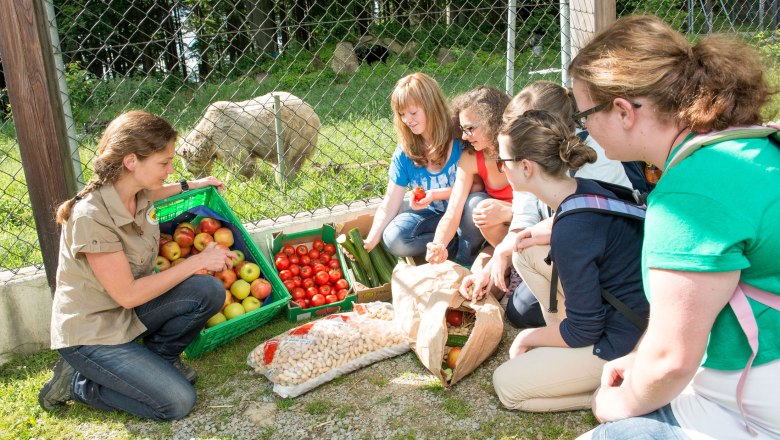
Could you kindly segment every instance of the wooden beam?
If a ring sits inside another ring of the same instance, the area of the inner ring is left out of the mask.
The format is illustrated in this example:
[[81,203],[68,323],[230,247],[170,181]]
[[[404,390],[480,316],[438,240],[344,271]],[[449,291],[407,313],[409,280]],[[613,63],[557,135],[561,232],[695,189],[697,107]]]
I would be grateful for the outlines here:
[[22,162],[47,277],[50,288],[55,286],[59,247],[60,229],[55,220],[55,210],[58,205],[75,193],[76,183],[68,145],[67,131],[61,103],[46,14],[43,0],[1,0],[0,5],[0,49]]
[[572,42],[571,48],[572,52],[572,59],[576,56],[578,50],[586,45],[594,35],[608,26],[616,20],[616,0],[571,0],[570,5],[571,34]]

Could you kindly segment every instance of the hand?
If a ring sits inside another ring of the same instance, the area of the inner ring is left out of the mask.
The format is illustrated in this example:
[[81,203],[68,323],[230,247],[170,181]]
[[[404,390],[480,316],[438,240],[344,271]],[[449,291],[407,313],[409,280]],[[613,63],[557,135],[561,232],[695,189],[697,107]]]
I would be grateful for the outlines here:
[[427,208],[434,200],[433,195],[433,190],[428,190],[423,198],[419,200],[415,200],[414,194],[411,195],[409,200],[411,209],[415,210],[419,210]]
[[468,300],[478,301],[482,299],[491,288],[491,282],[487,271],[481,270],[464,277],[458,291],[462,297]]
[[636,352],[632,352],[624,356],[613,360],[606,363],[603,368],[601,380],[601,387],[617,387],[621,385],[632,366],[635,358]]
[[[498,245],[494,254],[494,255],[489,264],[490,272],[490,278],[492,283],[503,292],[507,292],[506,276],[509,258],[503,254],[503,242]],[[511,257],[511,252],[508,253]]]
[[203,188],[208,186],[212,186],[216,187],[217,191],[220,193],[224,192],[225,186],[222,181],[212,176],[208,176],[200,179],[195,180],[189,183],[190,188],[193,189]]
[[512,359],[529,351],[531,347],[524,344],[524,339],[525,335],[528,330],[522,330],[516,337],[510,347],[509,352],[509,358]]
[[606,363],[603,368],[601,379],[601,386],[594,395],[592,403],[592,410],[597,419],[601,422],[619,420],[630,416],[623,403],[623,391],[621,387],[630,371],[632,367],[635,358],[636,352],[632,352],[625,356]]
[[525,229],[517,233],[514,249],[515,251],[520,252],[529,247],[539,245],[549,245],[552,229],[552,217],[541,222],[540,222],[533,226]]
[[369,232],[369,234],[364,241],[364,245],[363,246],[366,251],[366,252],[370,252],[379,242],[380,236],[379,238],[379,235],[372,236]]
[[487,199],[479,203],[481,204],[473,211],[473,220],[475,225],[480,228],[485,228],[497,225],[501,223],[505,223],[512,218],[511,205],[510,205],[497,199]]
[[198,262],[201,263],[201,267],[209,271],[216,272],[220,272],[232,268],[232,259],[237,257],[237,255],[231,251],[217,248],[215,242],[210,242],[204,250],[195,256],[199,259]]
[[426,261],[432,264],[437,264],[442,263],[446,260],[448,256],[448,252],[446,246],[440,243],[430,242],[426,244],[426,255],[425,257]]

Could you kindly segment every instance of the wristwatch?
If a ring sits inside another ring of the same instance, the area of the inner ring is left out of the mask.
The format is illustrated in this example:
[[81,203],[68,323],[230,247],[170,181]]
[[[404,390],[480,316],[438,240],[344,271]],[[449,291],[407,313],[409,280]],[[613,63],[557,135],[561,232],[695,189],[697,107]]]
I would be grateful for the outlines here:
[[178,181],[181,187],[181,191],[182,193],[187,191],[189,190],[189,186],[187,180],[185,179],[181,179]]

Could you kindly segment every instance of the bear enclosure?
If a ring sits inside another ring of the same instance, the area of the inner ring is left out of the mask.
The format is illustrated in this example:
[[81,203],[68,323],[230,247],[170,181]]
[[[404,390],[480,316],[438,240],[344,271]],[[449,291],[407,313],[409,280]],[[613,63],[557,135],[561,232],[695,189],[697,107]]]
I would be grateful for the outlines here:
[[[0,284],[19,272],[45,271],[52,285],[59,231],[53,220],[54,209],[89,179],[99,137],[109,120],[130,109],[144,109],[168,119],[181,134],[175,177],[195,178],[212,173],[227,183],[226,199],[240,220],[252,224],[342,206],[369,203],[384,193],[387,183],[387,165],[396,144],[389,98],[396,80],[418,70],[435,77],[449,98],[484,83],[514,94],[531,81],[543,79],[567,83],[564,67],[595,30],[619,16],[637,13],[654,13],[694,40],[712,32],[739,33],[773,58],[780,52],[776,39],[780,0],[739,1],[735,0],[546,0],[497,2],[482,0],[13,0],[0,5],[0,276]],[[778,83],[774,68],[768,69],[773,85]]]

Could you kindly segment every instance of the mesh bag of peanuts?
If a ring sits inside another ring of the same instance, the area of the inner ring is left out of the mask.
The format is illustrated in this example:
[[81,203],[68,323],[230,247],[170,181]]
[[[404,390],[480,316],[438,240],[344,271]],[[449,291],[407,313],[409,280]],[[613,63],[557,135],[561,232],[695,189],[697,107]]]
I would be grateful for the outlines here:
[[273,391],[281,397],[297,397],[335,378],[382,360],[405,353],[409,350],[408,340],[394,323],[392,304],[375,302],[363,304],[355,304],[353,312],[330,315],[318,320],[301,325],[266,341],[251,351],[247,359],[248,365],[274,383]]

